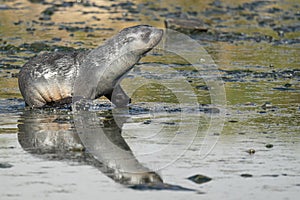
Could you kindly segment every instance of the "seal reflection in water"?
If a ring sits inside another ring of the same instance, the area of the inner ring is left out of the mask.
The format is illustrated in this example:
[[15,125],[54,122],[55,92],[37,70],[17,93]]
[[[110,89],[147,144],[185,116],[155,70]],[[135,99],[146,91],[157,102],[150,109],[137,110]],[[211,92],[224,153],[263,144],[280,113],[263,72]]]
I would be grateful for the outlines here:
[[[68,111],[41,109],[26,109],[21,117],[18,126],[19,130],[18,135],[18,141],[24,150],[43,159],[54,160],[69,160],[81,162],[97,167],[101,172],[115,181],[130,188],[140,190],[164,190],[187,191],[195,191],[195,190],[175,185],[164,183],[160,175],[141,164],[135,157],[133,153],[121,134],[123,125],[128,117],[123,109],[117,109],[99,112],[91,112],[76,108],[73,116],[75,120],[71,120]],[[83,108],[87,108],[85,104]]]
[[[66,52],[43,53],[33,58],[23,66],[19,74],[19,87],[22,95],[27,105],[31,107],[42,107],[46,105],[54,105],[67,104],[72,102],[72,96],[75,99],[95,99],[102,96],[106,96],[109,99],[117,106],[122,106],[127,105],[130,99],[118,84],[119,79],[130,70],[140,59],[144,55],[159,43],[163,34],[162,30],[149,26],[141,25],[123,29],[123,30],[99,47],[90,51],[74,52]],[[114,98],[111,94],[115,94]]]
[[[156,184],[162,183],[161,176],[140,164],[133,154],[130,148],[121,135],[121,130],[114,121],[111,111],[107,111],[101,118],[95,114],[92,114],[86,111],[77,112],[75,119],[84,119],[99,123],[94,125],[91,129],[85,128],[84,133],[78,134],[73,123],[69,120],[69,115],[61,111],[56,111],[54,115],[53,110],[38,110],[34,109],[25,111],[18,126],[19,130],[18,139],[23,149],[30,153],[37,155],[41,158],[63,160],[70,159],[74,161],[83,161],[98,168],[103,173],[117,182],[126,185],[147,184],[151,183]],[[98,129],[92,129],[96,127]]]

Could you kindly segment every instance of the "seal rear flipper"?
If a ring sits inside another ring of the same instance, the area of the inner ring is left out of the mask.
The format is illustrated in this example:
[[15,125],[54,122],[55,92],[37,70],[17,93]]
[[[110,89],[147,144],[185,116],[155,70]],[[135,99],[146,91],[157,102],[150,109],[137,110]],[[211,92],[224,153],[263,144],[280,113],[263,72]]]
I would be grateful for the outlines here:
[[120,107],[126,107],[130,102],[131,104],[131,100],[125,92],[120,85],[116,85],[113,90],[106,94],[104,96],[110,100],[115,106]]
[[55,101],[48,102],[42,107],[45,108],[51,107],[58,108],[66,108],[71,109],[72,97],[68,97]]

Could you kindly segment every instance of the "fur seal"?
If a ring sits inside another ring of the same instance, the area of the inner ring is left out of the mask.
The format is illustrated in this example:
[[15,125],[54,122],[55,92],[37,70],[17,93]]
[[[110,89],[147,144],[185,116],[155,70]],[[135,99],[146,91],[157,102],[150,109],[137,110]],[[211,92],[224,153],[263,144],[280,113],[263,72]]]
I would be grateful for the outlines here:
[[53,105],[68,104],[72,102],[72,98],[77,99],[85,98],[88,99],[95,99],[104,95],[109,99],[117,106],[121,106],[125,105],[129,102],[129,98],[118,84],[121,77],[125,74],[149,51],[158,44],[162,37],[163,31],[154,27],[146,25],[140,25],[123,29],[116,35],[108,40],[101,46],[90,51],[74,52],[65,52],[43,53],[35,57],[25,64],[20,71],[18,80],[21,93],[27,105],[31,107],[41,107],[49,105]]

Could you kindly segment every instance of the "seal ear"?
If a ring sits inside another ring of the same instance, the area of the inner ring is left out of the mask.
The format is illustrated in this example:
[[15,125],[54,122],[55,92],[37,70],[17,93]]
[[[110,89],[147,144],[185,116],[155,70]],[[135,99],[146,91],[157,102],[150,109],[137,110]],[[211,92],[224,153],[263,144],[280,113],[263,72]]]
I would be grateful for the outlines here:
[[120,85],[116,85],[112,91],[104,96],[109,99],[115,106],[120,107],[126,107],[130,102],[131,104],[131,99],[127,95]]

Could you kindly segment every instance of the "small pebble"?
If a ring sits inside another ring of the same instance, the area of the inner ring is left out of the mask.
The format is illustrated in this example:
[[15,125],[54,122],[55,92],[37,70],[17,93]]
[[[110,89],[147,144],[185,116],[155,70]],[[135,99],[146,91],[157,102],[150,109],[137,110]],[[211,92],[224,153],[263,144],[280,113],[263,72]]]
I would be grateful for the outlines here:
[[287,83],[283,86],[286,87],[287,87],[287,88],[292,86],[292,84]]
[[248,152],[246,153],[253,154],[255,153],[255,149],[250,149],[246,151]]
[[52,41],[58,42],[62,40],[62,39],[58,37],[54,37],[53,39],[52,37]]
[[144,124],[149,124],[153,121],[149,120],[147,120],[142,123]]
[[200,184],[211,181],[212,179],[208,177],[203,175],[198,174],[190,177],[187,178],[190,180],[198,184]]
[[242,176],[241,177],[249,178],[254,176],[251,174],[245,173],[240,175]]
[[270,102],[266,102],[261,106],[264,110],[268,109],[273,108],[272,104]]
[[10,168],[14,165],[12,165],[8,163],[0,163],[0,168]]
[[273,146],[273,144],[266,144],[265,147],[268,148],[272,148]]
[[247,102],[243,105],[248,106],[255,106],[256,104],[252,102]]

